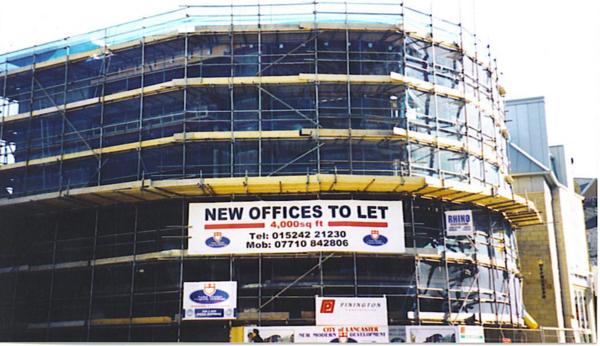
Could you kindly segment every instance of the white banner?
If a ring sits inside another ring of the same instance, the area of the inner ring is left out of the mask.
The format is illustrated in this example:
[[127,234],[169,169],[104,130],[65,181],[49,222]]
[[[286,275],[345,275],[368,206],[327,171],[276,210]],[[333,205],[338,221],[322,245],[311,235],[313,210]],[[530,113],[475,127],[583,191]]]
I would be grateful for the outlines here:
[[390,340],[387,326],[365,325],[357,325],[353,326],[302,326],[268,327],[244,327],[245,342],[291,343],[344,343],[348,342],[365,343],[389,343]]
[[471,344],[476,343],[485,343],[484,330],[482,326],[471,326],[462,325],[458,326],[406,326],[406,343],[467,343]]
[[458,327],[459,329],[459,338],[458,343],[467,343],[471,344],[478,343],[485,343],[484,328],[481,326],[471,326],[463,325]]
[[474,232],[474,224],[472,214],[472,210],[455,210],[451,211],[445,211],[446,228],[446,232],[447,236],[472,236]]
[[405,251],[402,201],[377,201],[355,200],[342,201],[322,200],[310,200],[308,201],[276,201],[209,203],[190,203],[189,217],[190,233],[188,254],[196,255],[241,254],[276,253],[319,252],[401,253]]
[[185,282],[183,290],[183,320],[228,319],[235,319],[235,311],[237,307],[237,282],[233,281],[219,281],[215,282]]
[[262,342],[267,343],[293,343],[295,340],[295,330],[299,326],[251,326],[247,327],[244,327],[244,343],[258,343]]
[[406,343],[457,343],[457,327],[453,326],[406,326]]
[[316,303],[316,325],[358,325],[366,321],[376,325],[388,325],[387,302],[386,297],[316,297],[315,301]]

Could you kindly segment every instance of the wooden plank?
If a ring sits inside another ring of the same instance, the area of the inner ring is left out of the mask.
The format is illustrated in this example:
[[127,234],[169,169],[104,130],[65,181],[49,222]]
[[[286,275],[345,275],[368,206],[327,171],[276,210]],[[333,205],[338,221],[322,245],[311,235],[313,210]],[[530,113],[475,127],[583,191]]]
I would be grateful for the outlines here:
[[[35,117],[57,112],[81,108],[101,102],[113,102],[125,100],[144,95],[150,95],[168,92],[187,86],[196,87],[201,87],[221,85],[256,85],[301,84],[312,83],[316,81],[334,83],[381,84],[402,84],[422,91],[431,92],[457,99],[467,100],[466,96],[457,90],[451,89],[392,72],[392,75],[356,75],[334,74],[305,74],[282,76],[258,76],[197,78],[177,79],[154,85],[107,95],[102,98],[93,98],[74,102],[63,105],[36,110],[32,112],[22,113],[6,117],[2,121],[7,123],[26,119],[30,116]],[[493,111],[494,117],[501,119],[498,111]]]
[[[349,23],[347,24],[325,23],[316,23],[316,28],[314,22],[305,22],[296,24],[261,24],[260,28],[256,25],[235,25],[205,26],[201,25],[195,26],[194,31],[190,34],[223,33],[235,32],[287,32],[310,31],[314,29],[332,31],[338,30],[361,31],[377,32],[384,31],[403,31],[406,36],[426,42],[436,44],[446,48],[465,53],[464,50],[455,43],[437,39],[432,39],[431,35],[418,33],[413,31],[404,31],[402,23],[394,24],[380,24],[376,23],[362,24]],[[99,54],[104,54],[108,51],[114,52],[120,51],[140,45],[143,40],[146,43],[154,43],[177,38],[181,33],[175,30],[159,34],[140,37],[129,41],[109,46],[107,50],[103,47],[96,48],[91,50],[70,55],[14,69],[0,76],[8,75],[8,76],[28,71],[34,68],[39,69],[52,67],[67,62],[67,57],[70,62],[77,61],[89,58]],[[483,62],[478,63],[488,69],[492,68]]]
[[[413,131],[406,131],[405,129],[383,130],[339,129],[303,129],[301,130],[258,131],[225,131],[203,132],[177,133],[172,136],[124,144],[84,151],[52,156],[0,166],[0,171],[10,170],[30,166],[48,164],[56,162],[77,159],[102,154],[116,153],[134,150],[156,147],[186,141],[249,139],[282,139],[286,138],[293,139],[304,137],[309,137],[325,139],[358,139],[375,141],[384,140],[406,140],[417,143],[443,148],[455,152],[464,153],[481,158],[481,152],[468,149],[460,142],[449,139],[441,138]],[[498,164],[495,156],[483,158],[492,164]]]
[[[289,320],[289,312],[261,312],[260,317],[261,320],[270,320],[274,321],[275,320],[280,321],[285,320]],[[238,313],[237,320],[258,320],[258,315],[259,315],[257,311],[243,311]]]
[[[477,205],[501,212],[505,211],[526,209],[541,224],[541,218],[532,202],[517,196],[495,193],[490,187],[489,189],[453,181],[445,181],[431,177],[364,176],[348,175],[319,174],[306,176],[302,175],[293,176],[221,178],[208,178],[203,180],[203,184],[210,188],[210,195],[301,193],[310,193],[324,191],[353,192],[406,192],[429,198],[437,198],[449,201],[459,193],[467,192],[473,195],[490,197],[472,202]],[[133,197],[132,193],[138,194],[141,189],[148,188],[139,182],[132,182],[69,190],[72,196],[91,194],[103,196],[118,196],[119,192],[124,193],[129,197]],[[190,197],[208,195],[208,190],[198,188],[198,179],[185,179],[181,180],[164,180],[152,182],[152,186],[168,192]],[[56,198],[56,194],[45,194],[7,200],[0,200],[0,206],[23,204]],[[516,213],[503,213],[509,220],[519,226],[523,212]],[[159,199],[164,197],[157,195],[152,195],[152,199]],[[440,196],[440,191],[449,191]],[[526,223],[531,224],[528,217]]]
[[134,324],[138,325],[151,324],[169,324],[173,322],[172,318],[168,316],[155,316],[151,317],[135,317],[130,319],[128,318],[114,318],[94,319],[90,321],[90,324],[94,326],[111,325],[123,325]]

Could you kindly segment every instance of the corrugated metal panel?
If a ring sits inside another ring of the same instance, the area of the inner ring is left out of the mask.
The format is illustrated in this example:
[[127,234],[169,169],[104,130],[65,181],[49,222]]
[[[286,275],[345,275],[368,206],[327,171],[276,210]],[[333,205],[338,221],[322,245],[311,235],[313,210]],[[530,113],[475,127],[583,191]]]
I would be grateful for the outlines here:
[[[547,130],[544,101],[543,97],[530,98],[506,101],[507,119],[507,124],[510,134],[510,141],[516,144],[523,149],[533,157],[547,167],[551,167],[550,162],[550,154],[548,146]],[[530,172],[528,164],[517,158],[511,158],[511,170],[516,173],[525,172]]]

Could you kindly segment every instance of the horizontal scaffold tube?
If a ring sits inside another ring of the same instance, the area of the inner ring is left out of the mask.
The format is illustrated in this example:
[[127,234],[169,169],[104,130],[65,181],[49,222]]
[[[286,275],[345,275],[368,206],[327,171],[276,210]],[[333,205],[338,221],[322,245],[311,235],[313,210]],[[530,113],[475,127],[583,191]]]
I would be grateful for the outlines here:
[[[175,260],[194,258],[206,258],[211,259],[226,256],[230,256],[229,254],[217,255],[213,254],[209,255],[190,255],[187,250],[173,249],[134,255],[101,258],[93,260],[85,260],[52,264],[30,265],[23,265],[7,267],[0,267],[0,274],[18,272],[32,272],[62,270],[71,270],[75,268],[80,268],[112,265],[136,262],[136,263]],[[503,269],[516,274],[520,273],[516,266],[512,266],[506,267],[504,261],[497,261],[485,256],[478,256],[477,260],[463,253],[457,253],[449,252],[446,254],[430,251],[432,249],[408,247],[404,253],[393,256],[413,257],[430,261],[440,261],[444,259],[450,263],[476,263],[487,267]],[[266,258],[295,258],[298,254],[309,255],[311,253],[300,253],[290,254],[262,254]],[[342,256],[356,253],[354,252],[340,252],[335,255]],[[253,254],[244,254],[240,257],[251,256]]]
[[492,115],[498,119],[502,118],[497,111],[483,107],[477,100],[457,90],[437,85],[414,78],[395,73],[388,75],[357,75],[335,74],[303,74],[283,76],[256,76],[195,78],[177,79],[145,87],[78,101],[70,103],[13,115],[2,118],[2,122],[7,123],[45,115],[56,112],[78,109],[100,103],[107,103],[125,100],[137,97],[141,95],[145,96],[164,93],[189,87],[197,87],[243,85],[311,84],[318,82],[323,83],[379,84],[394,84],[405,85],[414,89],[465,101],[476,105],[485,113]]
[[[373,23],[365,24],[354,24],[316,23],[313,22],[309,23],[300,23],[296,25],[282,24],[269,25],[262,23],[260,28],[256,25],[232,25],[210,26],[196,26],[194,32],[187,33],[188,36],[207,34],[213,34],[235,32],[262,32],[260,33],[311,31],[315,30],[330,31],[342,30],[379,32],[394,31],[392,32],[402,31],[405,36],[418,40],[437,45],[463,53],[475,60],[475,56],[467,53],[456,43],[432,38],[431,35],[418,33],[413,31],[405,31],[402,25],[378,24]],[[151,35],[125,42],[105,47],[97,48],[87,51],[73,54],[42,62],[35,63],[2,73],[4,71],[0,71],[0,77],[4,76],[8,76],[32,70],[36,70],[48,68],[69,62],[75,62],[97,56],[109,54],[113,54],[117,52],[144,45],[176,39],[178,37],[182,36],[182,33],[175,31],[155,35]],[[485,68],[490,68],[489,65],[483,62],[477,62]]]
[[503,167],[496,154],[491,150],[475,150],[467,147],[464,143],[454,140],[434,136],[414,131],[396,128],[394,131],[388,130],[317,129],[288,130],[274,131],[224,131],[177,133],[171,136],[89,150],[34,159],[0,166],[0,172],[30,166],[39,165],[94,156],[101,154],[109,154],[134,150],[152,148],[187,141],[231,140],[274,139],[303,139],[310,138],[326,140],[331,139],[357,139],[370,141],[393,140],[403,140],[408,142],[433,146],[459,153],[465,153],[479,158],[496,165]]

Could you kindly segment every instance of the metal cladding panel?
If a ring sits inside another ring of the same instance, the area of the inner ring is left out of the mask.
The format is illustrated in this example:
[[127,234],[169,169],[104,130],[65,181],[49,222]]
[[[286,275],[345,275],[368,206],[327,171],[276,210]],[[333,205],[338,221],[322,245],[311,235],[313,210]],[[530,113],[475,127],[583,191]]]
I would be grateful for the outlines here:
[[[547,167],[550,167],[550,158],[544,102],[544,97],[526,98],[525,99],[511,100],[506,101],[507,119],[507,124],[510,134],[510,141],[523,149],[533,157]],[[532,172],[529,161],[524,157],[517,155],[510,158],[511,162],[511,169],[513,173],[517,173]]]
[[508,154],[509,160],[511,164],[511,173],[521,173],[544,172],[541,167],[517,150],[510,145],[508,148]]
[[569,156],[565,149],[563,145],[550,146],[550,151],[552,155],[552,169],[559,182],[568,187],[573,188],[572,164],[568,163]]

